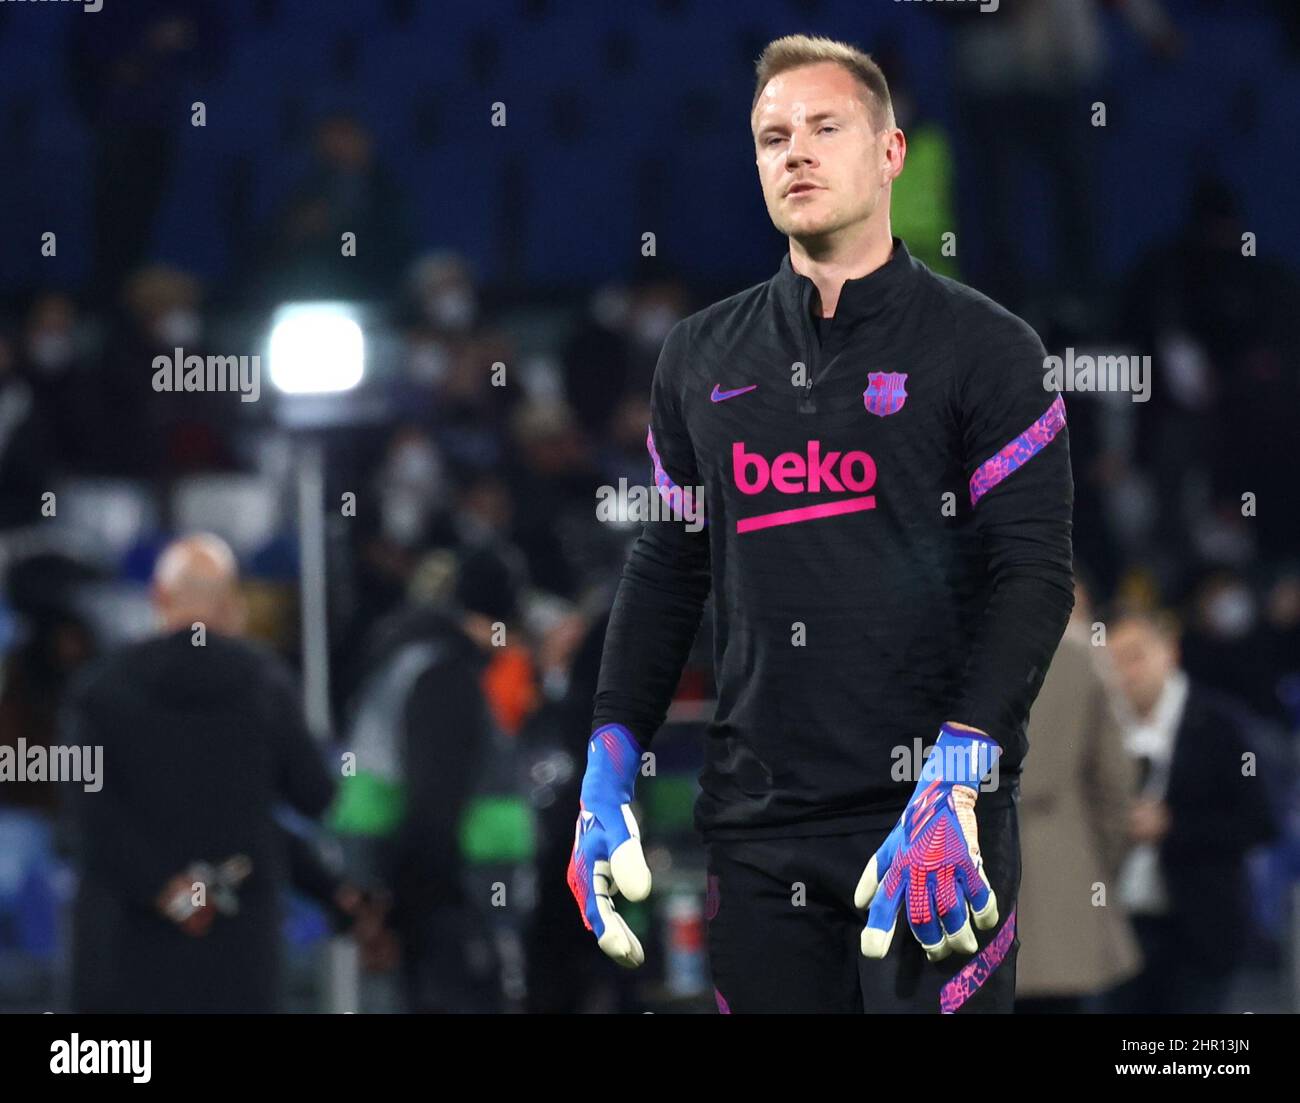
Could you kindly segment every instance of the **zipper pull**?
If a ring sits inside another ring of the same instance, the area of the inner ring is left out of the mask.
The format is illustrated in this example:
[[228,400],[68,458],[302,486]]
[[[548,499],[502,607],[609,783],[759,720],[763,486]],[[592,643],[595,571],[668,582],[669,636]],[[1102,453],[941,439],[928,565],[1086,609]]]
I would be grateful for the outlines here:
[[803,390],[803,395],[799,398],[797,406],[798,413],[803,414],[814,414],[818,411],[815,401],[812,396],[813,384],[811,378]]

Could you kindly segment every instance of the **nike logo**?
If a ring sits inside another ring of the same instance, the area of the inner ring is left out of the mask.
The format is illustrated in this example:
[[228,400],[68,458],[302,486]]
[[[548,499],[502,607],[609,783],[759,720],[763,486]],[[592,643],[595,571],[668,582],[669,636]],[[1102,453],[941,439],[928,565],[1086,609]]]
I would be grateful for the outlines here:
[[722,391],[716,383],[710,396],[711,401],[715,403],[729,399],[756,389],[757,385],[752,385],[728,391]]

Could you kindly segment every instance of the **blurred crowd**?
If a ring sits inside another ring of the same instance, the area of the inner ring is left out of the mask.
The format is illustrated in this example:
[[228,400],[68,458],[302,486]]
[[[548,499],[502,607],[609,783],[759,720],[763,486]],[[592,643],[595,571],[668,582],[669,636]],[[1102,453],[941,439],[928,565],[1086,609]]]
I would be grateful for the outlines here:
[[[118,746],[108,761],[136,762],[133,797],[158,835],[139,841],[155,879],[124,903],[113,890],[122,856],[107,844],[132,818],[89,819],[48,784],[0,782],[0,807],[40,817],[83,878],[75,928],[84,959],[102,926],[147,932],[141,960],[166,943],[176,969],[209,969],[207,995],[95,976],[66,997],[85,1006],[273,1006],[278,996],[260,986],[221,988],[216,979],[276,956],[213,949],[220,932],[277,916],[250,903],[242,919],[186,897],[191,857],[259,853],[246,902],[282,884],[319,903],[334,933],[352,933],[369,971],[399,976],[394,1005],[416,1010],[648,1006],[653,1000],[596,953],[563,884],[605,617],[636,521],[597,523],[595,488],[649,482],[645,444],[650,376],[672,324],[717,296],[652,261],[582,297],[485,285],[468,259],[411,234],[418,202],[357,116],[328,111],[314,125],[302,172],[220,282],[153,260],[150,237],[175,152],[160,114],[179,65],[220,65],[219,35],[204,36],[197,8],[141,4],[138,20],[97,41],[77,39],[74,72],[96,117],[94,280],[82,287],[32,287],[8,298],[0,328],[0,745],[54,746],[89,726],[109,749],[130,734],[103,730],[113,708],[133,708],[151,737],[240,729],[301,736],[287,755],[329,764],[313,792],[291,792],[276,761],[248,752],[245,801],[262,801],[217,842],[218,801],[201,832],[186,821],[175,793],[221,754]],[[911,113],[901,53],[887,69],[917,158],[900,185],[898,232],[917,256],[993,295],[1035,324],[1049,351],[1151,355],[1150,402],[1125,394],[1066,393],[1076,487],[1075,548],[1087,593],[1032,721],[1025,799],[1024,990],[1044,1010],[1219,1008],[1241,965],[1277,965],[1287,943],[1282,899],[1297,864],[1291,768],[1300,721],[1300,545],[1287,423],[1300,407],[1299,291],[1294,271],[1267,250],[1244,252],[1241,199],[1211,168],[1188,182],[1185,218],[1173,237],[1148,241],[1132,271],[1104,273],[1093,246],[1107,216],[1061,114],[1079,105],[1101,63],[1085,49],[1064,84],[1018,45],[979,20],[953,29],[964,138],[982,152],[973,163],[955,155],[958,135]],[[155,355],[257,353],[275,304],[297,298],[343,298],[371,305],[379,354],[365,386],[383,397],[387,416],[325,435],[332,731],[308,732],[288,691],[278,715],[244,718],[254,643],[291,669],[299,661],[293,455],[269,386],[255,405],[226,394],[156,392],[149,383]],[[179,591],[200,602],[240,602],[227,661],[241,690],[176,699],[184,652],[121,652],[166,645],[191,622],[163,612]],[[1037,173],[1057,203],[1058,248],[1045,278],[1026,278],[1010,180]],[[689,997],[701,935],[678,908],[663,934],[677,954],[654,990]],[[970,268],[938,247],[973,176],[983,181],[968,227],[986,245]],[[701,639],[672,722],[689,736],[708,715],[708,644]],[[692,868],[688,820],[663,807],[660,869]],[[1134,5],[1150,15],[1136,27],[1159,56],[1177,56],[1179,35],[1154,5]],[[235,514],[183,507],[198,484],[235,493]],[[1052,962],[1033,955],[1032,925],[1091,934],[1054,941]],[[1226,782],[1244,750],[1259,753],[1259,789]],[[131,632],[106,593],[153,607]],[[1067,885],[1035,887],[1066,853],[1078,859]],[[1231,896],[1231,933],[1205,922]],[[355,258],[340,259],[342,232],[365,242]],[[298,808],[286,827],[270,810],[285,798]],[[1094,881],[1110,887],[1108,908],[1087,900]],[[223,537],[171,544],[194,528]],[[244,837],[248,816],[266,822],[257,840]],[[678,772],[694,769],[688,742]]]

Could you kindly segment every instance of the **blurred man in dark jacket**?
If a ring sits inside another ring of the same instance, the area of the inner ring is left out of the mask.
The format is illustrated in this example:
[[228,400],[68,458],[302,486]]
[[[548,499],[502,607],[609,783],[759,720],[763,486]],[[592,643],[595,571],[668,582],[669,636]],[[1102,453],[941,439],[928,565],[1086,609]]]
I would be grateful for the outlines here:
[[345,778],[344,808],[366,799],[347,793],[386,793],[394,809],[378,815],[390,825],[368,860],[392,891],[392,925],[401,943],[403,988],[407,1010],[419,1012],[497,1011],[503,1008],[499,958],[485,917],[486,902],[472,898],[466,887],[460,832],[462,819],[477,788],[493,768],[496,723],[483,682],[491,661],[518,630],[518,565],[488,548],[473,551],[435,553],[427,557],[412,583],[412,602],[376,625],[362,659],[358,688],[352,700],[351,747],[356,757],[356,776]]
[[85,670],[69,692],[64,717],[64,744],[102,747],[102,787],[95,793],[74,785],[68,789],[75,825],[79,886],[73,932],[73,1006],[82,1011],[270,1011],[277,1005],[281,939],[279,893],[289,874],[284,835],[272,815],[277,802],[286,801],[306,816],[318,817],[330,803],[334,784],[304,725],[292,681],[274,656],[236,638],[243,625],[233,553],[216,537],[193,536],[170,545],[158,560],[153,593],[164,635],[117,651]]
[[1171,624],[1152,614],[1127,614],[1111,626],[1109,651],[1129,713],[1125,744],[1139,766],[1138,797],[1129,814],[1129,835],[1133,845],[1120,876],[1119,895],[1130,912],[1146,964],[1143,971],[1113,993],[1111,1010],[1130,1013],[1216,1012],[1222,1010],[1234,970],[1241,964],[1251,927],[1250,886],[1245,859],[1250,849],[1275,839],[1281,830],[1277,795],[1284,790],[1286,765],[1270,730],[1233,700],[1190,681],[1180,666],[1176,632]]

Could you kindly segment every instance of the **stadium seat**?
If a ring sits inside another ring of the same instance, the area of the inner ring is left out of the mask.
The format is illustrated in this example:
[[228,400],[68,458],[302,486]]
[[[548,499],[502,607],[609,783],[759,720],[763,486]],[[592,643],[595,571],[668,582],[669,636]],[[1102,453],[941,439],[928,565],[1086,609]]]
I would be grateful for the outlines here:
[[281,511],[275,486],[261,477],[238,475],[200,475],[179,480],[172,490],[171,513],[174,529],[178,532],[202,530],[212,532],[226,540],[241,560],[248,558],[264,546],[281,528]]

